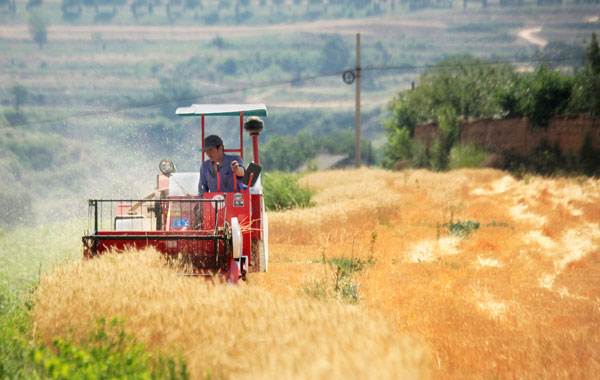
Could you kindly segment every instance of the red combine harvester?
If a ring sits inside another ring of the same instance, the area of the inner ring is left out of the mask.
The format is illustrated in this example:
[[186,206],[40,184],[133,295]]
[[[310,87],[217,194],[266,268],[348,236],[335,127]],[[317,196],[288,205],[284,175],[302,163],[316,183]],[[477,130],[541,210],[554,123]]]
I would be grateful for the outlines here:
[[[225,152],[234,152],[244,158],[243,133],[244,129],[252,136],[254,162],[248,165],[243,179],[244,189],[238,192],[206,192],[199,198],[198,193],[199,172],[187,173],[175,173],[175,166],[170,160],[164,159],[159,163],[161,174],[157,175],[157,188],[142,199],[114,199],[108,200],[94,199],[88,200],[88,232],[83,236],[84,258],[90,258],[108,251],[122,251],[128,248],[138,248],[153,247],[172,258],[179,258],[193,270],[186,274],[206,276],[225,275],[229,283],[235,283],[240,277],[245,279],[247,272],[267,271],[268,267],[268,225],[260,177],[258,137],[263,128],[263,122],[257,117],[267,117],[267,110],[265,104],[243,104],[199,105],[177,108],[176,114],[183,116],[197,116],[201,118],[202,140],[204,146],[205,116],[239,116],[240,126],[240,149],[225,149]],[[206,158],[203,151],[202,162]]]

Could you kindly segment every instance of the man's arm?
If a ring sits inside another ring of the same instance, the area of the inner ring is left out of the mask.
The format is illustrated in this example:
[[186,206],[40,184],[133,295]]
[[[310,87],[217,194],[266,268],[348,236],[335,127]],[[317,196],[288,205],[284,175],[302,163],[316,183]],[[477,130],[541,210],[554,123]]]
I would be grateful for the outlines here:
[[243,161],[239,157],[238,159],[237,157],[233,159],[231,163],[231,167],[233,171],[236,175],[238,177],[243,177],[245,173],[245,169],[243,165]]

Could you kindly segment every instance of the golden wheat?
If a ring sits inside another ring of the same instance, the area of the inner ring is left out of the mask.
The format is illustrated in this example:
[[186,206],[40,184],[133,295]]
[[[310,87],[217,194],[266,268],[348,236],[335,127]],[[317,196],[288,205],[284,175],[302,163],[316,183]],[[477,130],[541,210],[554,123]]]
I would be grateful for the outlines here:
[[[364,169],[309,174],[301,182],[317,191],[315,208],[270,213],[270,272],[249,275],[250,286],[228,288],[177,277],[153,261],[142,266],[136,259],[130,262],[120,256],[75,265],[44,280],[40,290],[40,303],[36,308],[37,329],[46,337],[67,332],[72,325],[80,335],[92,328],[95,316],[126,316],[130,328],[141,339],[153,345],[183,351],[198,377],[207,371],[230,377],[294,378],[299,377],[400,378],[425,376],[430,362],[433,378],[546,378],[595,379],[600,370],[600,179],[526,177],[520,181],[501,171],[486,169],[436,173],[420,170],[393,173],[382,170]],[[331,269],[321,258],[341,257],[375,261],[355,275],[361,299],[358,307],[344,306],[334,300],[317,303],[298,296],[307,282],[331,278]],[[453,236],[446,226],[468,220],[480,222],[480,227],[468,236]],[[406,335],[422,337],[431,350],[431,362],[421,345]],[[391,339],[389,327],[402,338],[398,341]],[[252,358],[235,364],[229,360],[236,357]],[[239,318],[244,328],[234,329]],[[384,323],[371,315],[383,315]]]
[[[315,208],[270,214],[271,260],[269,273],[256,275],[250,280],[274,292],[289,294],[307,281],[307,275],[318,276],[323,266],[310,263],[323,257],[374,257],[377,262],[359,273],[358,280],[362,307],[379,311],[402,333],[416,333],[424,337],[433,350],[434,378],[569,378],[594,379],[600,371],[600,185],[599,179],[527,177],[520,181],[503,172],[489,169],[435,173],[419,170],[392,173],[381,170],[361,169],[310,174],[303,179],[304,184],[318,191]],[[466,238],[451,235],[445,225],[468,220],[480,222],[480,228]]]
[[112,255],[67,266],[56,270],[43,279],[38,292],[39,300],[34,313],[35,329],[46,342],[56,335],[70,335],[74,340],[85,339],[99,317],[118,317],[124,319],[125,328],[151,347],[182,353],[194,378],[204,378],[208,373],[219,378],[244,379],[363,379],[427,378],[429,365],[426,346],[417,339],[406,336],[398,337],[383,319],[366,313],[361,309],[336,302],[323,303],[306,297],[276,295],[249,285],[235,287],[209,283],[201,279],[178,276],[174,270],[166,268],[158,253],[149,251]]

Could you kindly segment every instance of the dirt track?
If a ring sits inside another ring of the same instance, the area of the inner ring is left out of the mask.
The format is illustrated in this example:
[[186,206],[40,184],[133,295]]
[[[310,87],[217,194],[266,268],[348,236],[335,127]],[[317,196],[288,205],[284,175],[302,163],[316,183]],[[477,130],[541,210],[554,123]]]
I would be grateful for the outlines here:
[[540,46],[542,49],[547,43],[547,41],[539,37],[534,36],[535,33],[538,33],[542,31],[542,27],[540,26],[538,27],[528,28],[520,30],[518,33],[518,37],[523,39],[531,43]]
[[[361,19],[353,20],[327,20],[290,24],[251,26],[151,26],[121,25],[87,25],[83,26],[67,25],[53,25],[48,27],[48,40],[90,40],[93,34],[98,33],[102,35],[103,40],[145,40],[160,41],[164,40],[179,41],[198,41],[211,39],[218,35],[225,35],[229,37],[248,37],[279,33],[293,33],[300,32],[320,34],[326,33],[354,34],[358,32],[369,34],[381,34],[390,35],[390,29],[418,28],[424,30],[445,28],[445,24],[433,22]],[[22,40],[31,38],[27,25],[21,24],[19,25],[0,25],[0,39],[7,40]]]

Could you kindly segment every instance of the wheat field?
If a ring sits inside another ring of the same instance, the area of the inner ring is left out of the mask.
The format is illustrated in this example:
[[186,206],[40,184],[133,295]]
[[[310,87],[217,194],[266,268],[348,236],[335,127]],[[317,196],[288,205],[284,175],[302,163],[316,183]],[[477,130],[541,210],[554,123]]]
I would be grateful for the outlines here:
[[[584,178],[546,178],[530,176],[518,180],[503,172],[491,169],[463,170],[441,173],[417,170],[392,173],[384,170],[362,169],[311,174],[303,179],[303,183],[316,191],[317,207],[270,215],[270,237],[272,256],[269,273],[257,275],[253,282],[276,293],[291,294],[312,276],[320,274],[321,267],[310,263],[323,257],[374,257],[376,262],[358,273],[360,307],[380,312],[399,334],[416,334],[424,338],[432,352],[432,377],[441,379],[472,378],[542,378],[595,379],[600,371],[600,180]],[[467,221],[479,222],[481,226],[468,236],[453,236],[444,225]]]
[[66,336],[76,342],[86,338],[99,318],[107,316],[123,319],[125,329],[151,348],[184,356],[192,379],[364,379],[372,376],[382,379],[409,378],[426,378],[429,374],[429,351],[420,338],[407,335],[399,337],[383,318],[358,308],[337,302],[321,302],[305,297],[291,297],[264,291],[257,287],[242,285],[237,287],[210,283],[202,279],[179,276],[176,270],[168,268],[158,252],[148,250],[114,254],[56,269],[42,280],[38,293],[39,300],[34,311],[36,335],[48,344],[54,336]]
[[[531,378],[594,379],[600,371],[600,180],[585,178],[547,178],[528,176],[520,180],[493,169],[462,170],[439,174],[421,170],[394,172],[372,169],[309,173],[301,182],[315,191],[316,207],[269,214],[270,254],[269,272],[250,275],[247,283],[238,287],[215,285],[179,276],[163,265],[155,252],[113,255],[56,269],[44,278],[38,290],[39,300],[34,313],[36,334],[43,340],[65,333],[84,338],[98,317],[122,317],[127,329],[151,346],[183,354],[195,379],[210,375],[226,378],[357,378],[436,379]],[[305,295],[307,287],[335,278],[335,268],[327,263],[336,257],[362,261],[366,265],[354,275],[359,301],[351,305],[338,297],[311,298]],[[452,234],[452,226],[471,226],[478,222],[479,228]]]

